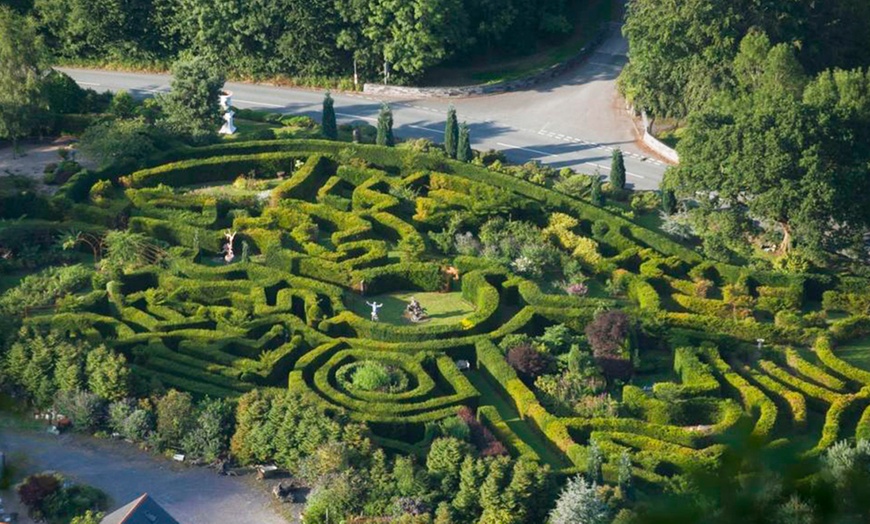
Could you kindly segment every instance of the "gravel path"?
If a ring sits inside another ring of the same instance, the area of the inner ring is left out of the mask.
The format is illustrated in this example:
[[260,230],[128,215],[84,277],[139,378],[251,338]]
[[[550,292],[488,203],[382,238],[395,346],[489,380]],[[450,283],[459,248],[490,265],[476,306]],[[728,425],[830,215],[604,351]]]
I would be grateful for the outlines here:
[[233,524],[246,523],[269,524],[286,524],[286,520],[273,508],[271,499],[266,490],[251,477],[237,478],[219,476],[213,470],[182,465],[160,457],[156,457],[124,442],[102,440],[76,435],[53,436],[48,434],[2,428],[0,435],[0,450],[7,452],[7,463],[14,463],[19,471],[33,472],[51,470],[103,490],[111,497],[110,511],[147,492],[182,524]]

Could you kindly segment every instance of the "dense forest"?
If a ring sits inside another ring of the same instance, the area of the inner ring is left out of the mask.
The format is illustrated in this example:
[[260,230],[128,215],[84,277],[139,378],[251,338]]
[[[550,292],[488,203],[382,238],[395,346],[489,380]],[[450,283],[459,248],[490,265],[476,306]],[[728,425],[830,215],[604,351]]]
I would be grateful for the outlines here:
[[718,260],[769,260],[768,252],[788,256],[777,259],[784,269],[802,271],[811,264],[826,265],[830,254],[856,262],[863,272],[868,257],[866,234],[870,223],[866,203],[870,190],[870,80],[866,68],[870,63],[870,2],[839,0],[829,2],[691,1],[635,0],[629,4],[624,32],[629,41],[630,61],[620,77],[621,90],[635,107],[646,111],[661,128],[673,128],[681,163],[667,174],[664,186],[683,199],[683,212],[674,215],[667,227],[676,234],[682,229],[703,238],[705,254]]
[[585,0],[288,0],[267,1],[206,0],[14,0],[6,3],[35,18],[40,32],[61,59],[105,61],[132,65],[168,63],[182,55],[193,54],[213,59],[234,75],[254,77],[285,76],[351,76],[355,63],[361,79],[380,79],[387,61],[391,82],[412,81],[430,68],[449,60],[498,53],[502,56],[535,50],[536,44],[561,38],[572,32],[574,5]]

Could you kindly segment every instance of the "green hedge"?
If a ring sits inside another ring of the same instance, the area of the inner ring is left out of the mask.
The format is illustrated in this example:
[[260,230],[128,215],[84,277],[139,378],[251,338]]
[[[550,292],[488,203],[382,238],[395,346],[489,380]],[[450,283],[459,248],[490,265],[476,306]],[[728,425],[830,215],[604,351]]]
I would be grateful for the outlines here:
[[817,366],[803,359],[795,349],[791,348],[786,348],[786,360],[788,365],[799,373],[819,384],[835,392],[843,392],[847,389],[845,382],[827,373]]
[[523,458],[540,461],[540,457],[534,450],[534,449],[517,436],[504,421],[494,406],[486,406],[478,407],[478,417],[508,449],[513,456]]
[[817,339],[813,347],[814,351],[822,362],[832,370],[844,377],[859,383],[863,386],[870,385],[870,372],[862,370],[847,363],[835,356],[830,339],[822,336]]

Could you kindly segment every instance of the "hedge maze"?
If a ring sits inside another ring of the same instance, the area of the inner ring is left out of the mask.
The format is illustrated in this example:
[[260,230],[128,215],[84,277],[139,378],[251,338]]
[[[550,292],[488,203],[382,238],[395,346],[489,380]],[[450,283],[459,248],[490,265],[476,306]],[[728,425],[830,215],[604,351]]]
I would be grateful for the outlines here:
[[[110,228],[120,212],[132,229],[166,244],[172,262],[124,274],[57,313],[28,319],[103,340],[127,355],[142,379],[204,395],[233,398],[254,387],[287,387],[303,391],[368,423],[381,445],[416,454],[426,446],[427,424],[454,415],[460,406],[469,406],[513,454],[528,456],[566,472],[585,469],[591,438],[606,454],[605,478],[615,481],[617,458],[630,449],[636,477],[651,486],[665,486],[681,473],[715,464],[735,431],[773,446],[791,438],[810,457],[839,439],[870,435],[870,373],[837,358],[837,344],[870,333],[870,285],[861,279],[759,272],[704,260],[695,251],[609,211],[539,185],[479,167],[408,150],[311,140],[275,140],[226,144],[168,152],[154,167],[129,173],[111,173],[116,194],[101,205],[87,202],[96,175],[82,172],[58,194],[79,221]],[[559,416],[547,408],[534,384],[520,377],[497,344],[510,334],[540,335],[546,327],[562,323],[579,335],[598,312],[608,309],[629,310],[645,329],[637,348],[635,381],[610,387],[619,402],[619,417]],[[623,292],[577,296],[557,292],[483,256],[438,254],[428,233],[437,231],[457,212],[472,231],[493,216],[532,221],[601,288],[607,283]],[[474,311],[452,323],[434,325],[368,320],[348,308],[351,295],[375,296],[407,291],[442,292],[459,293]],[[365,390],[353,384],[354,371],[374,362],[392,374],[389,390]],[[234,262],[224,263],[220,252],[226,230],[236,231]],[[255,190],[232,191],[240,174],[263,183]],[[463,373],[455,364],[468,359],[473,369]],[[458,269],[458,282],[445,273],[448,266]]]

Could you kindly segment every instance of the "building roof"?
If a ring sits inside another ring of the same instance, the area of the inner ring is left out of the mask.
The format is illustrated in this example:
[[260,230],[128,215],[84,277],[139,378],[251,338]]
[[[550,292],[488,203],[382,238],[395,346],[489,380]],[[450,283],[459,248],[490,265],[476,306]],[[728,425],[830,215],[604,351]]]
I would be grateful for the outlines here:
[[150,497],[146,493],[103,518],[100,524],[180,524]]

